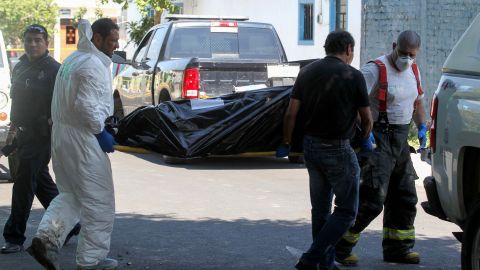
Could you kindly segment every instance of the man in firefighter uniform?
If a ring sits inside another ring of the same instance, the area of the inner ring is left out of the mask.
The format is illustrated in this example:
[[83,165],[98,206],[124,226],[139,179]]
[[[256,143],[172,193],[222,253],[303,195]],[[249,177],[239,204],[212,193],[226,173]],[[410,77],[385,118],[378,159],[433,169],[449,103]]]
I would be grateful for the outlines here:
[[352,249],[357,243],[361,233],[384,209],[383,232],[383,260],[389,262],[417,264],[420,260],[419,254],[412,251],[415,239],[414,223],[417,199],[414,180],[418,179],[411,160],[407,139],[412,117],[418,129],[418,137],[421,147],[425,147],[426,137],[425,112],[423,106],[423,95],[418,68],[414,62],[421,43],[420,37],[415,31],[404,31],[398,36],[397,41],[393,43],[393,50],[390,54],[382,56],[366,64],[361,70],[366,80],[373,118],[375,122],[373,131],[376,147],[372,155],[374,159],[373,165],[361,172],[362,180],[360,188],[360,199],[359,210],[355,223],[347,232],[336,246],[336,261],[344,265],[357,265],[358,257],[352,253]]

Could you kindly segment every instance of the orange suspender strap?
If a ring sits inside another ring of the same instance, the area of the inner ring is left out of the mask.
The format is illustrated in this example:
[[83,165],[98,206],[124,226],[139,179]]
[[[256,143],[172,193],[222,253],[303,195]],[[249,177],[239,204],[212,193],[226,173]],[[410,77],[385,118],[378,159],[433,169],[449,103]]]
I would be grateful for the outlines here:
[[[420,96],[424,94],[419,77],[419,72],[418,67],[416,63],[413,63],[412,66],[412,70],[416,79],[417,83],[417,88],[418,96]],[[415,100],[414,105],[414,110],[416,110],[417,102],[417,100]]]
[[412,70],[415,76],[417,83],[417,87],[418,95],[420,96],[424,94],[419,77],[419,72],[418,67],[416,63],[413,63],[412,66]]
[[372,61],[370,61],[377,65],[379,69],[379,79],[378,84],[379,82],[379,87],[378,91],[377,98],[379,102],[379,112],[386,112],[387,108],[387,93],[388,85],[387,76],[387,72],[385,64],[381,61],[377,59]]

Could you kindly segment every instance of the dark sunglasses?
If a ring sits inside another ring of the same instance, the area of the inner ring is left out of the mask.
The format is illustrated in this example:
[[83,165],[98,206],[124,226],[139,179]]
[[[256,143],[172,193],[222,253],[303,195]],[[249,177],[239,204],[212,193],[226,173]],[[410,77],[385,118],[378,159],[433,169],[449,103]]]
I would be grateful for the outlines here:
[[25,35],[26,33],[33,32],[43,33],[47,33],[47,31],[44,27],[36,25],[33,25],[29,26],[25,29],[24,34]]

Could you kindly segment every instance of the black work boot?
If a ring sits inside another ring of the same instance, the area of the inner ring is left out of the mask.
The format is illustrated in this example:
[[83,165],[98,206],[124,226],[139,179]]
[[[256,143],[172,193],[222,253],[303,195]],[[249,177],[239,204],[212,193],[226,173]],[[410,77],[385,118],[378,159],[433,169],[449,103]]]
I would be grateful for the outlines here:
[[409,251],[406,253],[401,255],[397,255],[393,256],[384,254],[384,261],[389,262],[395,263],[410,264],[419,264],[420,260],[420,256],[418,252]]
[[58,270],[60,269],[58,261],[58,257],[59,253],[58,249],[50,243],[43,239],[39,237],[34,237],[32,240],[32,245],[25,250],[31,255],[34,259],[48,270]]

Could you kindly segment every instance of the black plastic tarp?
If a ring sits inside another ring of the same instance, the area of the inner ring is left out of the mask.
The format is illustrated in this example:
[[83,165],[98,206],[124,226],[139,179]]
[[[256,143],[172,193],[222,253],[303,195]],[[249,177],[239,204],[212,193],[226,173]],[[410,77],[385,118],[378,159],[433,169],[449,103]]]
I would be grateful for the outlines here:
[[[275,151],[282,139],[282,128],[283,116],[288,105],[291,87],[275,87],[259,90],[242,92],[209,99],[198,99],[163,102],[156,106],[140,107],[119,122],[118,131],[115,138],[119,144],[146,148],[166,155],[184,158],[200,157],[211,155],[231,155],[249,152],[262,152]],[[295,140],[294,151],[301,152],[299,140]]]

